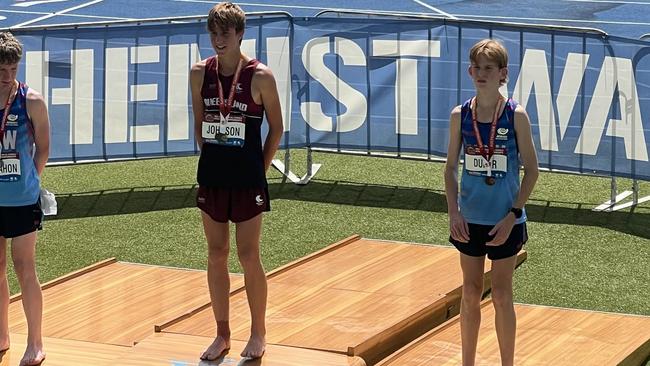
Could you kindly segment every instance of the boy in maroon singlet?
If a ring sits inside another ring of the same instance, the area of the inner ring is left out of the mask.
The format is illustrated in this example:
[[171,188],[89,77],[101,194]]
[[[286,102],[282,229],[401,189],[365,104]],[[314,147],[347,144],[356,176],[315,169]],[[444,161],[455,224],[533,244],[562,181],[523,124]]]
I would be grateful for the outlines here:
[[[228,255],[230,246],[229,233],[229,222],[235,223],[237,252],[244,272],[246,290],[252,319],[250,340],[240,356],[250,358],[261,358],[265,350],[265,316],[267,297],[267,283],[259,254],[262,212],[271,210],[265,173],[270,166],[283,132],[281,109],[275,79],[270,69],[258,61],[243,54],[240,48],[245,26],[245,14],[238,6],[228,2],[216,4],[209,12],[207,25],[212,45],[217,54],[193,65],[190,77],[196,141],[201,151],[197,175],[199,186],[196,205],[200,208],[208,247],[208,282],[213,310],[217,325],[217,336],[200,358],[206,360],[216,360],[230,348]],[[261,127],[264,114],[270,130],[262,146]]]

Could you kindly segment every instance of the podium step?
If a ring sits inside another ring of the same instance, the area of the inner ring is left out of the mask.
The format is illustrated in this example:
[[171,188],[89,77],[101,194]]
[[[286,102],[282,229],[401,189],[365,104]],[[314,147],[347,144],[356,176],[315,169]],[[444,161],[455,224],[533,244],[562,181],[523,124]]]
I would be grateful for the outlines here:
[[[205,271],[164,267],[120,262],[110,259],[88,267],[43,285],[44,310],[43,315],[43,335],[49,337],[130,346],[153,333],[155,324],[171,317],[186,313],[200,305],[210,301]],[[12,297],[9,309],[10,333],[27,333],[27,327],[20,294]],[[236,289],[243,285],[243,277],[239,275],[231,275],[231,288]]]
[[232,341],[230,351],[218,361],[210,362],[205,361],[201,362],[199,358],[206,347],[212,343],[213,338],[169,333],[155,333],[136,345],[132,350],[116,361],[116,365],[125,366],[158,366],[162,365],[179,366],[211,365],[230,366],[241,365],[252,366],[256,365],[265,366],[367,366],[359,357],[351,357],[341,354],[298,348],[274,345],[268,345],[263,359],[245,362],[239,355],[247,343],[240,341]]
[[[44,342],[45,351],[47,356],[43,366],[59,366],[82,365],[107,366],[113,366],[117,365],[116,360],[129,351],[130,347],[94,343],[45,337]],[[0,366],[18,366],[26,347],[26,335],[22,334],[10,334],[11,346],[9,350],[0,354]]]
[[[267,312],[267,341],[276,344],[329,351],[362,357],[369,364],[377,362],[397,349],[457,313],[462,280],[457,251],[451,247],[413,244],[362,239],[356,235],[268,275],[269,293]],[[190,316],[178,318],[156,328],[166,332],[215,337],[215,327],[211,308],[207,307]],[[245,291],[235,291],[231,296],[231,326],[233,339],[248,340],[250,323],[248,306]],[[489,287],[489,265],[486,269],[486,283]],[[525,251],[519,255],[519,263],[525,259]]]
[[[518,304],[514,306],[517,314],[517,335],[515,357],[515,364],[523,366],[573,366],[577,365],[590,366],[616,365],[621,366],[641,366],[650,356],[650,317]],[[397,352],[379,364],[380,366],[457,365],[461,364],[460,320],[455,317]],[[494,309],[491,301],[487,300],[481,305],[482,321],[480,330],[476,361],[476,366],[500,365],[499,350],[495,332]]]

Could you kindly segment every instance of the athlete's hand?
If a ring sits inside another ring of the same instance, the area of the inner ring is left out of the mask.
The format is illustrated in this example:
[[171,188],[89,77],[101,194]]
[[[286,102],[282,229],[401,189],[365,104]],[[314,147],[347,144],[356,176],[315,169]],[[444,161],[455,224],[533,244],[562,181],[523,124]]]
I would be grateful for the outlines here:
[[454,240],[465,243],[469,242],[469,231],[467,223],[464,218],[459,212],[457,212],[448,214],[449,217],[450,235]]
[[499,246],[505,243],[509,236],[515,223],[515,219],[514,214],[508,213],[504,218],[495,225],[489,233],[490,236],[494,235],[494,238],[490,241],[486,243],[486,246]]

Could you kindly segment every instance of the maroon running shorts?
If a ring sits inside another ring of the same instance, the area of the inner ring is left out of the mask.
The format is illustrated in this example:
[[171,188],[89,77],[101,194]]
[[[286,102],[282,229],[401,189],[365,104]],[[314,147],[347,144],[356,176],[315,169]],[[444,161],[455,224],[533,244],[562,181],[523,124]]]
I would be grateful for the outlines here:
[[224,188],[199,186],[197,194],[197,207],[206,213],[215,221],[223,223],[230,221],[236,223],[246,221],[253,218],[263,212],[270,211],[270,204],[268,191],[268,187],[252,188]]

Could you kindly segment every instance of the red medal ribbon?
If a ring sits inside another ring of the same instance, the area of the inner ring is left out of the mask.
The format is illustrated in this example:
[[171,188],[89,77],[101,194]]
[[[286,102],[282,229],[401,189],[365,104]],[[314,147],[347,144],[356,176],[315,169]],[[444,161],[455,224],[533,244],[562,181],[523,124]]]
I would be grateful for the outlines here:
[[234,95],[236,90],[236,86],[242,69],[243,60],[240,58],[237,68],[233,77],[232,83],[227,101],[227,103],[224,99],[224,94],[222,85],[219,76],[219,69],[218,56],[215,56],[216,69],[218,90],[218,95],[221,102],[219,109],[221,119],[220,122],[223,123],[227,121],[231,110],[234,103]]
[[[497,103],[493,118],[491,124],[490,134],[488,143],[487,152],[485,145],[484,145],[478,128],[477,113],[477,97],[474,97],[471,102],[472,116],[472,120],[475,138],[477,139],[477,144],[481,155],[484,157],[490,167],[490,162],[495,149],[496,131],[499,113],[501,109],[503,101],[503,98],[500,97]],[[489,177],[492,174],[488,174]]]
[[[0,124],[0,143],[3,140],[6,128],[6,124],[9,113],[10,106],[13,102],[15,95],[16,91],[14,89],[16,86],[14,80],[14,83],[11,88],[7,98],[4,109],[4,114],[2,120]],[[0,145],[0,152],[2,146]]]

